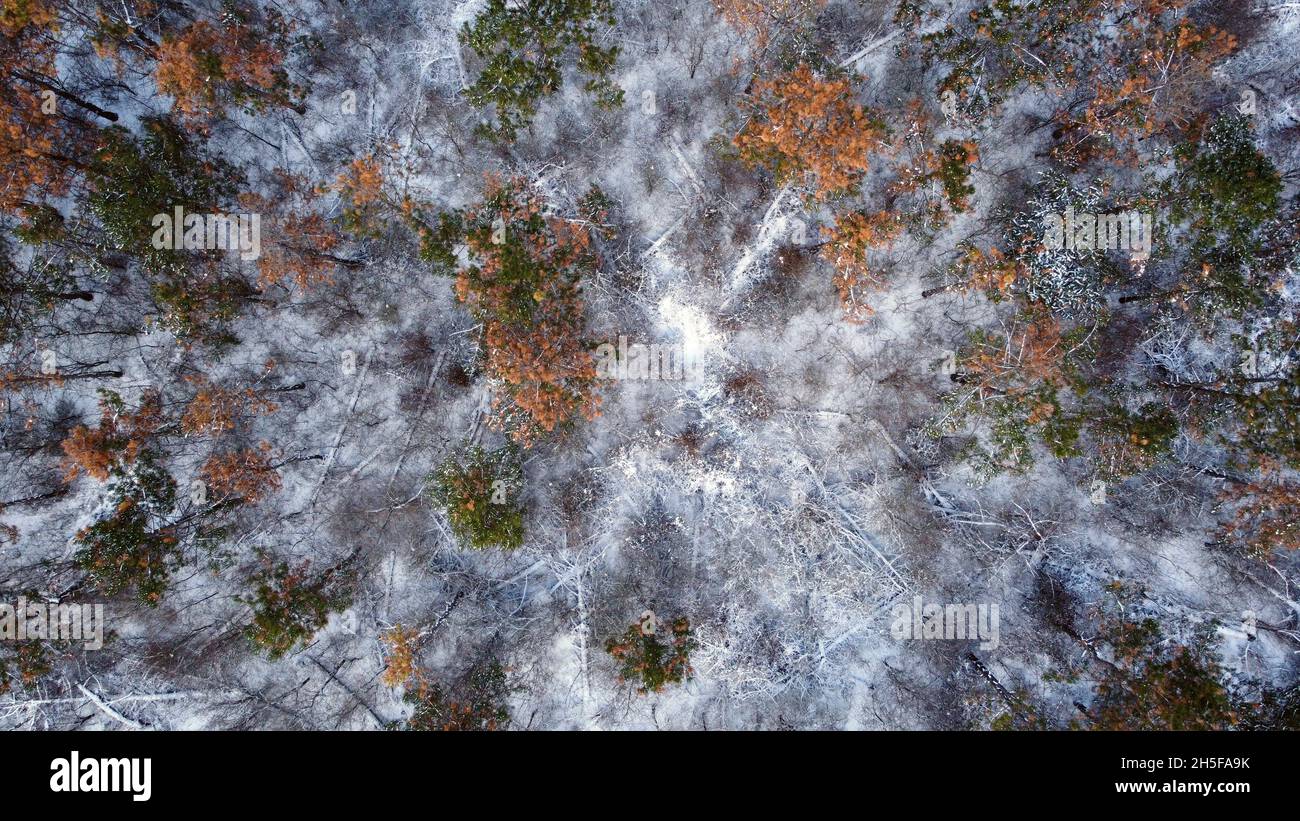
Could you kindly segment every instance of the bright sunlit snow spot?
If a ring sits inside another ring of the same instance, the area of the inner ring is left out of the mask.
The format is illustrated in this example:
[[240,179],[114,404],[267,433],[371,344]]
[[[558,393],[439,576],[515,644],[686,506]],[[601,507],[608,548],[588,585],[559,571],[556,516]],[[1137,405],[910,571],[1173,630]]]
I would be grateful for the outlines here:
[[701,376],[706,363],[723,355],[724,337],[712,324],[704,312],[696,305],[680,301],[675,294],[667,294],[658,302],[659,333],[682,345],[684,358],[690,375]]

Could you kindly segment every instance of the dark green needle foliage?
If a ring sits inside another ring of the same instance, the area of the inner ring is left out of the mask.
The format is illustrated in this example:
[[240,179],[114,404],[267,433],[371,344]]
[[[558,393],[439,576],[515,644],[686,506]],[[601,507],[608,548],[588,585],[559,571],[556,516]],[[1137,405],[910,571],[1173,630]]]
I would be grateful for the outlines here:
[[252,600],[244,600],[254,608],[254,619],[247,631],[249,639],[272,660],[278,660],[300,643],[305,643],[327,623],[329,613],[344,609],[351,600],[351,586],[345,563],[331,568],[318,575],[311,575],[309,560],[293,567],[285,562],[263,557],[262,566],[255,578],[256,592]]
[[671,638],[666,642],[661,640],[656,631],[646,629],[643,623],[632,624],[624,634],[607,640],[606,651],[620,663],[619,679],[637,684],[637,691],[642,695],[661,692],[670,684],[680,683],[691,676],[690,655],[695,646],[688,620],[684,617],[674,620],[671,629]]
[[507,446],[492,453],[476,447],[463,454],[449,457],[431,478],[432,499],[444,509],[455,535],[469,546],[478,549],[497,547],[507,550],[517,549],[523,542],[523,508],[519,501],[523,483],[522,467],[517,448]]
[[583,88],[595,97],[598,106],[615,109],[623,104],[623,90],[609,79],[619,51],[617,46],[602,48],[595,44],[599,25],[614,26],[612,0],[528,0],[507,4],[507,0],[490,0],[484,11],[461,31],[461,39],[485,63],[478,78],[465,92],[470,102],[480,108],[494,107],[497,126],[483,125],[480,133],[502,141],[513,141],[519,130],[530,125],[541,99],[557,92],[564,83],[564,56],[571,50],[576,50],[576,68],[588,78]]

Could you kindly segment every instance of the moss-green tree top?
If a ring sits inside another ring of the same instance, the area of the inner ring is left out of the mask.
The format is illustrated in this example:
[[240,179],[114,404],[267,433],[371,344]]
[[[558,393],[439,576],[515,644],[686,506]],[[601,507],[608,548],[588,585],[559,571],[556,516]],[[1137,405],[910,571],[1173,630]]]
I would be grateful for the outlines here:
[[1166,642],[1158,623],[1151,619],[1140,621],[1119,620],[1106,626],[1104,634],[1113,649],[1116,661],[1107,668],[1097,686],[1090,714],[1093,729],[1140,730],[1218,730],[1231,728],[1240,720],[1229,692],[1221,682],[1221,672],[1208,641],[1179,645]]
[[611,0],[528,0],[507,6],[506,0],[489,0],[485,9],[472,23],[464,26],[460,37],[485,64],[477,80],[465,91],[469,101],[477,107],[494,106],[498,125],[484,129],[488,135],[509,141],[533,120],[540,99],[556,92],[563,85],[563,57],[570,48],[577,48],[577,69],[589,77],[583,88],[596,96],[598,105],[614,108],[622,104],[623,91],[608,78],[617,58],[618,46],[601,48],[595,44],[598,24],[615,25]]
[[95,587],[106,595],[112,595],[133,586],[141,603],[154,607],[160,602],[169,583],[170,573],[178,553],[178,541],[174,528],[168,524],[168,515],[175,505],[176,485],[170,474],[155,462],[155,453],[145,449],[129,467],[113,477],[109,484],[110,514],[78,533],[75,540],[79,546],[74,559],[88,574]]
[[522,468],[517,449],[510,447],[491,452],[476,447],[462,455],[449,457],[432,477],[431,492],[434,499],[444,510],[456,536],[475,549],[499,548],[511,550],[521,547],[523,540],[523,508],[519,500],[523,482]]
[[1281,179],[1271,160],[1257,149],[1249,118],[1235,114],[1217,118],[1198,142],[1183,144],[1177,151],[1181,171],[1173,187],[1172,210],[1175,219],[1189,219],[1197,248],[1203,250],[1224,246],[1240,254],[1248,254],[1258,246],[1257,230],[1277,215],[1280,204]]
[[471,671],[458,685],[446,690],[439,685],[423,683],[406,693],[404,700],[415,705],[415,710],[402,729],[414,731],[491,731],[505,729],[511,718],[505,700],[508,690],[505,672],[500,664],[493,662]]
[[94,523],[78,532],[74,540],[78,548],[73,560],[86,571],[93,586],[110,596],[133,586],[142,602],[152,607],[160,601],[169,581],[171,567],[178,552],[178,539],[169,517],[176,504],[176,482],[161,465],[162,453],[156,438],[163,423],[160,397],[155,393],[146,393],[136,409],[129,409],[121,397],[112,391],[101,391],[101,423],[93,429],[78,425],[63,443],[65,472],[69,481],[82,474],[108,484],[103,513]]
[[675,620],[671,627],[671,636],[668,641],[661,640],[656,630],[644,622],[631,625],[622,636],[607,639],[606,651],[620,663],[619,675],[621,680],[637,684],[637,691],[642,695],[661,692],[670,684],[680,683],[691,676],[690,654],[696,645],[691,635],[689,621],[683,617]]
[[[233,167],[221,160],[205,155],[182,129],[168,118],[144,118],[141,138],[120,127],[106,128],[101,149],[95,154],[87,180],[91,190],[87,202],[102,231],[102,251],[125,253],[138,260],[151,283],[153,297],[163,311],[159,324],[179,335],[212,342],[225,338],[217,329],[219,323],[235,318],[240,305],[253,291],[245,280],[224,270],[220,252],[154,248],[155,215],[164,214],[171,218],[177,206],[187,215],[224,213],[223,204],[232,201],[241,179]],[[172,231],[180,234],[182,226],[172,225]]]
[[266,558],[255,578],[256,589],[255,596],[246,602],[254,609],[254,619],[246,632],[251,641],[273,660],[278,660],[299,644],[307,641],[327,623],[329,613],[344,608],[351,599],[351,588],[343,565],[331,568],[316,576],[311,575],[309,560],[293,567],[287,563]]

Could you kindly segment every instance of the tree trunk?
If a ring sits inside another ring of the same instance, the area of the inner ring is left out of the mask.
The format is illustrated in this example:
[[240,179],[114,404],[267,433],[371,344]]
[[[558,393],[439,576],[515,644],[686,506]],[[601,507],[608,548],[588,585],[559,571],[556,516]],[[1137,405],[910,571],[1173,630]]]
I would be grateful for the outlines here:
[[119,118],[117,114],[102,108],[33,75],[20,71],[15,71],[11,75],[54,93],[55,95],[76,105],[83,109],[111,122],[117,122]]

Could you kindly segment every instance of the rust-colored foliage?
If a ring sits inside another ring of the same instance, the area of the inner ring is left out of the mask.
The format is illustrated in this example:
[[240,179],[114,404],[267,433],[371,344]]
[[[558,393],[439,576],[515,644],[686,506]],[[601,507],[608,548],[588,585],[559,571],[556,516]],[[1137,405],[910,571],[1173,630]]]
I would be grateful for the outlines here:
[[596,260],[587,226],[542,213],[543,201],[520,180],[505,182],[490,178],[483,202],[467,216],[466,244],[478,263],[460,268],[455,283],[455,293],[483,323],[487,373],[504,385],[506,397],[493,400],[515,440],[525,447],[578,416],[593,420],[599,408],[594,389],[597,368],[583,340],[585,307],[579,288],[580,278],[595,268]]
[[826,0],[713,0],[716,9],[729,25],[753,38],[756,46],[760,50],[766,47],[775,33],[793,28],[801,20],[810,19],[826,4]]
[[1214,66],[1237,50],[1234,37],[1213,27],[1197,25],[1186,16],[1190,0],[1139,0],[1115,28],[1114,36],[1102,41],[1101,54],[1063,63],[1064,78],[1092,97],[1078,116],[1064,115],[1068,138],[1056,149],[1059,156],[1082,160],[1090,146],[1096,153],[1121,159],[1133,158],[1119,149],[1130,149],[1140,141],[1160,134],[1171,139],[1198,117],[1200,90],[1209,79]]
[[405,702],[415,705],[413,713],[404,729],[428,731],[491,731],[504,728],[510,719],[503,700],[507,691],[505,671],[495,663],[475,668],[447,689],[433,680],[418,665],[419,644],[423,633],[399,624],[383,632],[380,636],[387,664],[380,680],[388,687],[406,687]]
[[186,380],[196,386],[196,393],[187,406],[181,420],[181,432],[187,435],[204,435],[219,436],[235,429],[238,424],[249,417],[274,412],[279,407],[250,388],[230,389],[215,385],[203,377],[190,377]]
[[66,191],[77,162],[64,153],[79,140],[65,120],[48,110],[51,103],[57,106],[51,92],[27,78],[56,77],[54,37],[59,28],[56,5],[39,0],[0,0],[0,87],[0,211],[13,212],[27,202],[30,196],[57,197]]
[[849,79],[818,78],[807,64],[801,64],[794,69],[773,79],[756,81],[752,99],[753,117],[733,142],[749,163],[772,166],[780,180],[807,184],[818,201],[849,192],[858,184],[868,169],[870,155],[879,149],[886,130],[882,122],[854,101]]
[[199,471],[210,490],[223,499],[238,498],[249,504],[254,504],[281,487],[281,479],[269,458],[273,449],[269,442],[260,442],[257,448],[243,448],[228,453],[212,454]]
[[353,159],[338,177],[332,187],[345,201],[343,216],[344,225],[349,230],[360,233],[379,233],[375,224],[374,213],[380,206],[388,204],[384,194],[384,173],[380,158],[375,154],[369,154]]
[[1128,163],[1139,163],[1138,147],[1153,136],[1175,141],[1201,118],[1213,68],[1237,49],[1235,37],[1197,20],[1190,0],[1043,0],[1036,2],[986,1],[944,29],[920,36],[921,48],[927,64],[937,58],[949,67],[939,86],[976,110],[996,107],[1025,82],[1058,96],[1056,158],[1077,165],[1097,157]]
[[897,236],[901,227],[896,215],[889,212],[866,213],[855,211],[836,215],[834,227],[821,229],[827,241],[821,250],[821,256],[837,270],[833,280],[847,318],[856,321],[870,317],[875,310],[867,303],[869,296],[883,287],[885,283],[881,272],[870,265],[869,256],[872,250],[891,243]]
[[76,427],[62,443],[65,481],[72,481],[83,473],[99,481],[106,481],[113,471],[123,469],[133,463],[163,423],[160,396],[155,392],[145,393],[136,411],[128,410],[116,397],[108,396],[101,399],[101,419],[98,428]]
[[420,690],[427,686],[424,674],[417,665],[416,655],[418,648],[419,633],[415,630],[398,624],[381,634],[381,640],[387,665],[381,676],[382,682],[389,687],[396,687],[414,683]]
[[[1048,314],[1038,314],[1004,336],[980,333],[976,335],[971,346],[962,353],[961,364],[964,381],[984,394],[1013,398],[1032,394],[1044,385],[1058,384],[1062,378],[1062,361],[1065,353],[1059,323]],[[1043,403],[1031,413],[1028,423],[1034,424],[1051,415],[1053,406]]]
[[821,229],[825,240],[820,256],[837,270],[833,282],[849,321],[860,321],[872,315],[874,309],[867,303],[871,295],[885,287],[885,272],[871,260],[871,254],[892,244],[902,231],[906,213],[909,225],[933,232],[947,224],[952,213],[967,210],[974,188],[969,183],[970,168],[978,160],[978,148],[973,141],[948,140],[937,144],[934,139],[933,122],[919,100],[908,105],[902,128],[896,130],[897,135],[889,144],[879,143],[878,153],[887,158],[894,175],[893,181],[886,187],[883,208],[875,211],[847,211],[835,213],[833,227]]
[[336,269],[341,265],[351,265],[349,261],[340,259],[334,253],[342,241],[339,232],[318,209],[319,194],[305,178],[277,170],[274,192],[270,197],[247,193],[240,200],[245,209],[262,214],[262,223],[270,229],[263,231],[262,253],[258,260],[259,283],[263,288],[290,281],[303,290],[333,282]]
[[1300,485],[1285,480],[1280,474],[1280,465],[1274,460],[1265,460],[1265,465],[1260,478],[1245,484],[1230,485],[1221,496],[1223,502],[1234,507],[1231,519],[1220,527],[1219,534],[1222,539],[1239,546],[1250,555],[1266,560],[1276,551],[1290,551],[1300,549]]
[[276,44],[277,36],[288,30],[275,17],[266,29],[228,18],[219,27],[202,20],[195,21],[178,34],[164,37],[158,48],[155,78],[159,90],[175,99],[175,109],[187,123],[201,127],[223,115],[228,105],[235,104],[246,105],[259,110],[270,105],[292,106],[291,94],[282,65],[285,57]]
[[383,174],[378,160],[373,154],[356,158],[350,162],[343,173],[338,177],[337,188],[346,193],[355,207],[364,207],[381,199],[383,180]]
[[963,255],[958,265],[958,269],[963,276],[958,286],[963,290],[981,289],[992,294],[1007,294],[1017,281],[1023,278],[1026,273],[1023,265],[996,248],[990,248],[984,251],[972,246]]
[[406,687],[416,699],[425,699],[436,687],[424,670],[419,667],[418,656],[422,635],[418,630],[398,624],[380,634],[380,638],[386,663],[386,667],[381,675],[381,680],[388,688]]

